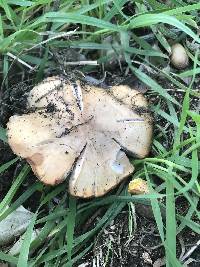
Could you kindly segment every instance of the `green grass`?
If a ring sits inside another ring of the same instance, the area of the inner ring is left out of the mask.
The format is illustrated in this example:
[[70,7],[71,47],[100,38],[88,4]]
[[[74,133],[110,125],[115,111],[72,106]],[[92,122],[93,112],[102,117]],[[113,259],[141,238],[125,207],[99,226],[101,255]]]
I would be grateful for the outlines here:
[[[17,74],[19,81],[23,74],[28,72],[30,68],[26,64],[35,69],[36,74],[35,83],[44,77],[44,71],[56,65],[52,62],[50,50],[64,48],[80,49],[88,58],[93,51],[100,66],[106,64],[109,59],[105,53],[111,49],[125,58],[126,64],[136,77],[149,86],[148,96],[159,96],[160,102],[151,105],[151,109],[159,118],[163,118],[171,128],[173,139],[171,147],[166,149],[164,145],[169,135],[168,130],[155,124],[155,128],[160,130],[158,135],[154,137],[152,149],[154,156],[141,160],[132,160],[137,169],[132,178],[142,177],[147,180],[151,191],[150,195],[132,196],[127,193],[127,187],[124,183],[118,188],[117,192],[98,199],[93,199],[85,202],[74,199],[67,194],[66,184],[61,184],[54,188],[46,188],[38,181],[27,189],[16,200],[15,196],[24,181],[28,180],[30,168],[25,165],[18,176],[14,178],[13,184],[0,204],[0,221],[7,217],[10,213],[29,199],[37,192],[41,192],[40,204],[26,232],[24,241],[19,255],[14,257],[0,251],[0,259],[20,267],[31,266],[71,266],[84,256],[92,247],[94,243],[94,237],[100,234],[126,206],[129,211],[129,224],[127,228],[132,233],[134,226],[134,214],[132,204],[139,202],[151,205],[159,233],[165,250],[166,260],[166,267],[182,266],[176,254],[177,234],[187,228],[200,234],[200,227],[194,218],[199,218],[198,206],[200,193],[200,187],[198,178],[200,170],[199,152],[200,148],[200,116],[197,111],[191,110],[191,101],[194,96],[200,97],[200,92],[195,87],[200,64],[199,52],[186,47],[191,63],[190,69],[176,72],[172,69],[168,72],[162,65],[169,61],[170,53],[170,42],[174,43],[178,40],[186,45],[186,39],[200,46],[200,39],[198,35],[200,5],[198,1],[172,0],[170,6],[155,0],[144,1],[140,0],[132,1],[136,12],[134,16],[130,16],[124,13],[122,7],[129,2],[125,0],[105,1],[75,1],[59,1],[59,10],[55,9],[54,1],[45,0],[25,1],[11,1],[0,0],[0,73],[2,80],[2,90],[6,90],[11,83],[9,79],[9,74],[16,63],[20,70]],[[104,212],[94,227],[85,232],[77,231],[100,207],[104,207]],[[188,202],[188,210],[184,218],[176,209],[175,200],[182,195]],[[167,90],[166,84],[170,84],[184,95],[183,103]],[[37,225],[42,229],[37,239],[31,242],[31,234]],[[16,162],[17,158],[0,166],[0,174]],[[117,41],[111,45],[101,41],[110,36]],[[0,139],[6,142],[6,131],[0,126]],[[99,66],[86,66],[81,71],[99,70]],[[156,75],[147,74],[138,67],[142,65]],[[158,43],[162,50],[158,51],[152,47],[152,41]],[[192,77],[190,85],[186,86],[182,79],[188,77]],[[154,182],[155,176],[161,180],[158,187]],[[164,81],[162,86],[158,81],[159,76],[163,77]],[[163,220],[161,212],[164,208],[166,220]],[[14,55],[22,61],[13,60],[10,55]],[[53,198],[59,198],[59,203],[55,205]],[[145,26],[146,30],[140,38],[140,33]],[[163,109],[163,102],[167,108]],[[38,253],[29,253],[34,251]],[[8,204],[9,208],[5,209]]]

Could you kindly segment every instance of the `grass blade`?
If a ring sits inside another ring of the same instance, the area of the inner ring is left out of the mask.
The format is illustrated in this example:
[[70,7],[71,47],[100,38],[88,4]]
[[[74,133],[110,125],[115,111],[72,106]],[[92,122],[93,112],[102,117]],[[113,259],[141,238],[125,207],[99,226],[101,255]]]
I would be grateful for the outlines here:
[[73,197],[69,197],[69,212],[67,218],[67,233],[66,237],[67,243],[67,248],[68,262],[68,266],[71,267],[72,265],[72,251],[74,240],[74,231],[75,227],[76,213],[76,199]]
[[[173,184],[171,183],[170,174],[167,179],[166,182],[166,244],[168,248],[172,251],[176,258],[176,218],[175,211],[176,213],[175,207],[174,188]],[[168,250],[167,249],[166,254],[167,266],[172,266],[174,265],[170,265],[171,261],[171,255],[170,255]],[[169,174],[171,173],[171,168],[169,168]]]
[[7,205],[10,205],[11,201],[19,187],[26,178],[30,170],[30,167],[27,165],[25,165],[17,177],[10,189],[0,204],[0,216],[3,213]]
[[34,227],[35,222],[37,218],[38,213],[36,212],[33,216],[33,217],[29,225],[25,234],[24,239],[22,245],[20,249],[20,252],[17,267],[27,267],[28,265],[29,247],[30,249],[31,240]]

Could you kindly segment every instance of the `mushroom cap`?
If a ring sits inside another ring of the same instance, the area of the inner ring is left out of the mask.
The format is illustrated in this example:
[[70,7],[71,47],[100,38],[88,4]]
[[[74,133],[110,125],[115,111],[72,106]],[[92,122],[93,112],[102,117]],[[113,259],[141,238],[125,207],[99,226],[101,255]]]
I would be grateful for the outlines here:
[[171,57],[171,61],[175,68],[176,67],[178,69],[183,69],[187,67],[189,63],[189,59],[185,49],[181,44],[177,43],[173,45],[171,49],[172,51]]
[[130,182],[128,186],[128,192],[131,194],[148,194],[150,191],[148,185],[146,181],[140,178],[136,178]]
[[69,193],[78,197],[84,197],[101,196],[113,188],[134,171],[134,167],[130,162],[126,154],[139,158],[143,158],[149,153],[152,137],[152,120],[147,108],[147,103],[143,95],[137,91],[132,89],[127,86],[115,86],[109,89],[104,89],[91,86],[80,86],[79,82],[71,83],[59,77],[52,77],[46,79],[30,91],[26,107],[36,111],[22,115],[15,115],[11,117],[7,125],[8,142],[14,153],[15,153],[28,161],[37,177],[46,184],[54,185],[61,182],[69,177]]

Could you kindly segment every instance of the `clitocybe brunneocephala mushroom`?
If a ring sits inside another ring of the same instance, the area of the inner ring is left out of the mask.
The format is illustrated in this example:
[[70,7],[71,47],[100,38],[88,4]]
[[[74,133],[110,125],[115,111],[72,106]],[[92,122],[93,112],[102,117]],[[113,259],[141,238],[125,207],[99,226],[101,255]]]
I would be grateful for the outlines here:
[[131,174],[134,170],[133,166],[130,162],[126,154],[139,158],[144,158],[148,153],[150,148],[152,136],[152,127],[151,118],[147,109],[147,103],[142,94],[126,86],[118,86],[107,89],[92,87],[88,85],[82,86],[77,82],[73,84],[59,77],[46,78],[41,84],[34,87],[30,92],[27,101],[27,109],[33,112],[22,115],[15,115],[11,117],[7,125],[8,141],[12,149],[15,153],[28,161],[37,177],[46,184],[54,185],[59,183],[68,177],[69,179],[69,191],[73,196],[84,197],[101,196],[110,190]]

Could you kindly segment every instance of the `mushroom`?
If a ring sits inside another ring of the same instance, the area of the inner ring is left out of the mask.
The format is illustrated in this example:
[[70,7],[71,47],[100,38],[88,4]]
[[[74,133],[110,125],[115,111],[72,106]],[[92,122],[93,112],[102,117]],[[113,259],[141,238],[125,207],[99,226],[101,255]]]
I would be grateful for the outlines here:
[[177,43],[173,45],[171,49],[172,52],[171,57],[171,62],[174,66],[175,67],[178,69],[183,69],[187,67],[189,63],[189,59],[185,49],[181,44]]
[[137,178],[133,180],[129,183],[128,188],[128,192],[131,194],[138,194],[136,195],[143,194],[148,194],[150,191],[148,185],[146,181],[140,178]]
[[104,89],[86,85],[81,86],[78,81],[72,83],[60,77],[52,77],[46,79],[41,83],[33,88],[30,92],[27,99],[27,110],[32,111],[27,114],[12,116],[9,120],[7,127],[8,142],[14,153],[26,159],[31,166],[34,173],[40,180],[46,184],[53,185],[60,183],[68,177],[69,179],[69,191],[71,195],[84,198],[95,196],[101,196],[113,188],[134,171],[134,167],[130,162],[126,154],[139,158],[143,158],[149,153],[152,137],[152,120],[147,108],[147,103],[143,95],[137,91],[132,89],[127,86],[115,86],[109,89]]

